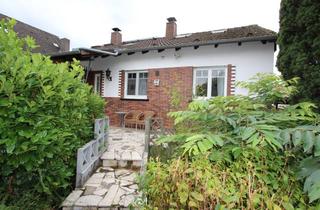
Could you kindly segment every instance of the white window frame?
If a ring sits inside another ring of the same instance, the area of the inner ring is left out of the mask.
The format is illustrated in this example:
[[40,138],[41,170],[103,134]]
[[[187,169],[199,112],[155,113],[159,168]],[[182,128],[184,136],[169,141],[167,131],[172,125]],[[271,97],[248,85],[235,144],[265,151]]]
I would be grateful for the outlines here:
[[[101,73],[95,73],[94,76],[94,93],[99,94],[97,95],[101,95],[102,75]],[[99,88],[98,85],[98,83],[99,84]],[[97,90],[98,88],[98,92]],[[99,80],[99,83],[98,82]]]
[[[195,99],[209,99],[214,97],[215,96],[211,96],[212,79],[212,70],[223,70],[225,71],[224,91],[224,96],[228,95],[227,94],[227,81],[228,75],[227,66],[207,66],[205,67],[198,67],[194,68],[193,73],[193,94]],[[196,71],[207,70],[208,72],[208,79],[207,96],[203,97],[199,96],[196,96]]]
[[[141,71],[126,71],[125,74],[125,83],[124,94],[124,98],[129,99],[148,99],[148,96],[146,95],[137,95],[139,86],[139,73],[148,73],[148,79],[149,77],[149,72],[147,71],[143,71],[143,70]],[[130,73],[135,73],[137,74],[136,79],[135,95],[127,95],[127,91],[128,75]],[[147,88],[148,90],[148,86],[147,84]]]

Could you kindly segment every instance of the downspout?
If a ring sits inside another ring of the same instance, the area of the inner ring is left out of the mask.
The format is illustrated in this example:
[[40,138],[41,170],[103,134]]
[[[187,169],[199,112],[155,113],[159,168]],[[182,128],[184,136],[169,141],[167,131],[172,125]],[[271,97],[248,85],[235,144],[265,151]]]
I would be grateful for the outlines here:
[[88,64],[86,74],[85,81],[87,84],[87,81],[90,69],[91,69],[91,61],[94,59],[92,55],[89,59],[89,63]]

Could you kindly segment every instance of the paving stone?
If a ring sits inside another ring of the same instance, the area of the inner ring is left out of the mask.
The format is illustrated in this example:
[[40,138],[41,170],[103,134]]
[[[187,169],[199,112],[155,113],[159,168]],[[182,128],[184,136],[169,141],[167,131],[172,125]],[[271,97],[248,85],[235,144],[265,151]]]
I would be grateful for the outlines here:
[[108,189],[117,182],[116,181],[114,178],[106,178],[102,181],[101,185],[105,188]]
[[115,173],[113,172],[106,172],[105,174],[105,178],[113,178],[114,180],[115,176]]
[[125,169],[116,169],[115,172],[115,176],[117,177],[121,176],[125,174],[130,174],[133,172],[131,170]]
[[140,168],[142,163],[142,160],[135,160],[132,162],[132,166],[135,168]]
[[132,154],[132,160],[136,161],[137,160],[142,160],[142,158],[140,154],[136,151],[133,151]]
[[106,172],[112,172],[116,169],[109,167],[101,167],[102,170]]
[[100,187],[96,189],[97,190],[93,192],[94,195],[103,196],[107,193],[108,189],[101,187]]
[[102,160],[106,160],[106,159],[110,160],[114,160],[115,159],[115,155],[114,151],[108,151],[104,153],[101,157]]
[[107,193],[104,198],[100,201],[98,206],[101,207],[110,207],[112,205],[115,195],[116,197],[117,192],[119,189],[119,185],[115,184],[116,185],[112,185]]
[[127,161],[125,160],[120,160],[118,163],[119,167],[125,168],[126,166],[127,168]]
[[85,186],[88,184],[100,184],[102,182],[103,178],[105,175],[105,173],[94,173],[87,181],[85,184]]
[[115,159],[117,160],[121,160],[121,156],[119,151],[117,150],[115,153]]
[[120,202],[118,203],[122,206],[127,207],[132,203],[134,202],[135,198],[135,196],[131,194],[123,196]]
[[96,191],[99,187],[101,184],[101,183],[97,184],[89,184],[85,185],[85,188],[84,195],[92,195],[94,191]]
[[126,193],[126,191],[121,188],[119,188],[115,196],[114,195],[114,199],[112,203],[114,205],[119,205],[119,203],[121,199],[121,197],[123,197]]
[[83,191],[81,190],[75,190],[71,192],[68,196],[63,202],[61,206],[66,207],[73,206],[76,200],[82,195]]
[[121,156],[121,160],[132,160],[132,156],[130,151],[125,151],[123,152],[122,152]]
[[129,186],[135,183],[133,183],[133,182],[125,180],[120,180],[120,186]]
[[138,175],[134,172],[132,172],[132,173],[127,175],[123,175],[120,177],[119,178],[119,179],[128,181],[133,182],[134,182],[137,176]]
[[73,209],[71,210],[98,210],[98,208],[94,206],[95,207],[91,206],[93,207],[75,207],[77,206],[73,207]]
[[108,167],[117,167],[118,161],[116,160],[103,160],[103,166]]
[[97,207],[99,203],[102,199],[102,197],[101,196],[93,195],[88,195],[86,196],[82,196],[75,202],[75,206],[80,207]]
[[132,194],[136,192],[136,190],[129,188],[125,186],[121,186],[119,187],[125,191],[124,195],[125,194]]

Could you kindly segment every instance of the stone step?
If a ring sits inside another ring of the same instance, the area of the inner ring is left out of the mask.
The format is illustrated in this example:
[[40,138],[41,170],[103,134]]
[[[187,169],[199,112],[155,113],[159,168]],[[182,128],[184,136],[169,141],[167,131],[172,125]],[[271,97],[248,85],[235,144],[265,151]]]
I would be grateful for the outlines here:
[[138,171],[127,169],[115,169],[108,167],[100,167],[87,181],[82,188],[74,191],[66,198],[62,205],[62,210],[99,210],[124,209],[122,210],[129,209],[130,204],[141,195],[138,192],[138,186],[136,182],[136,179],[139,173]]
[[141,168],[142,164],[142,160],[133,160],[135,161],[129,160],[120,160],[108,159],[104,159],[102,162],[104,167],[119,168],[128,168],[137,169]]
[[142,155],[143,151],[141,152],[127,150],[123,151],[117,151],[113,150],[115,151],[107,151],[102,155],[100,159],[103,160],[107,159],[108,160],[118,160],[133,161],[137,161],[142,160]]
[[142,163],[142,155],[140,154],[136,151],[121,151],[123,152],[115,151],[106,151],[101,157],[100,159],[102,160],[103,164],[104,167],[121,168],[140,168]]

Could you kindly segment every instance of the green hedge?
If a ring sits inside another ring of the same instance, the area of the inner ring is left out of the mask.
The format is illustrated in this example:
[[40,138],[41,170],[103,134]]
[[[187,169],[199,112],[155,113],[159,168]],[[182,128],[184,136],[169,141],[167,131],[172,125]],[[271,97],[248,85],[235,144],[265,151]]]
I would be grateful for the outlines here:
[[3,20],[0,23],[0,201],[5,205],[23,205],[24,209],[30,209],[41,208],[60,205],[61,200],[72,188],[74,181],[76,158],[76,149],[92,138],[92,127],[94,119],[103,115],[104,101],[98,96],[92,93],[91,88],[83,82],[83,70],[78,62],[55,64],[45,55],[30,53],[35,46],[34,40],[29,37],[20,40],[12,29],[16,21],[7,22]]

